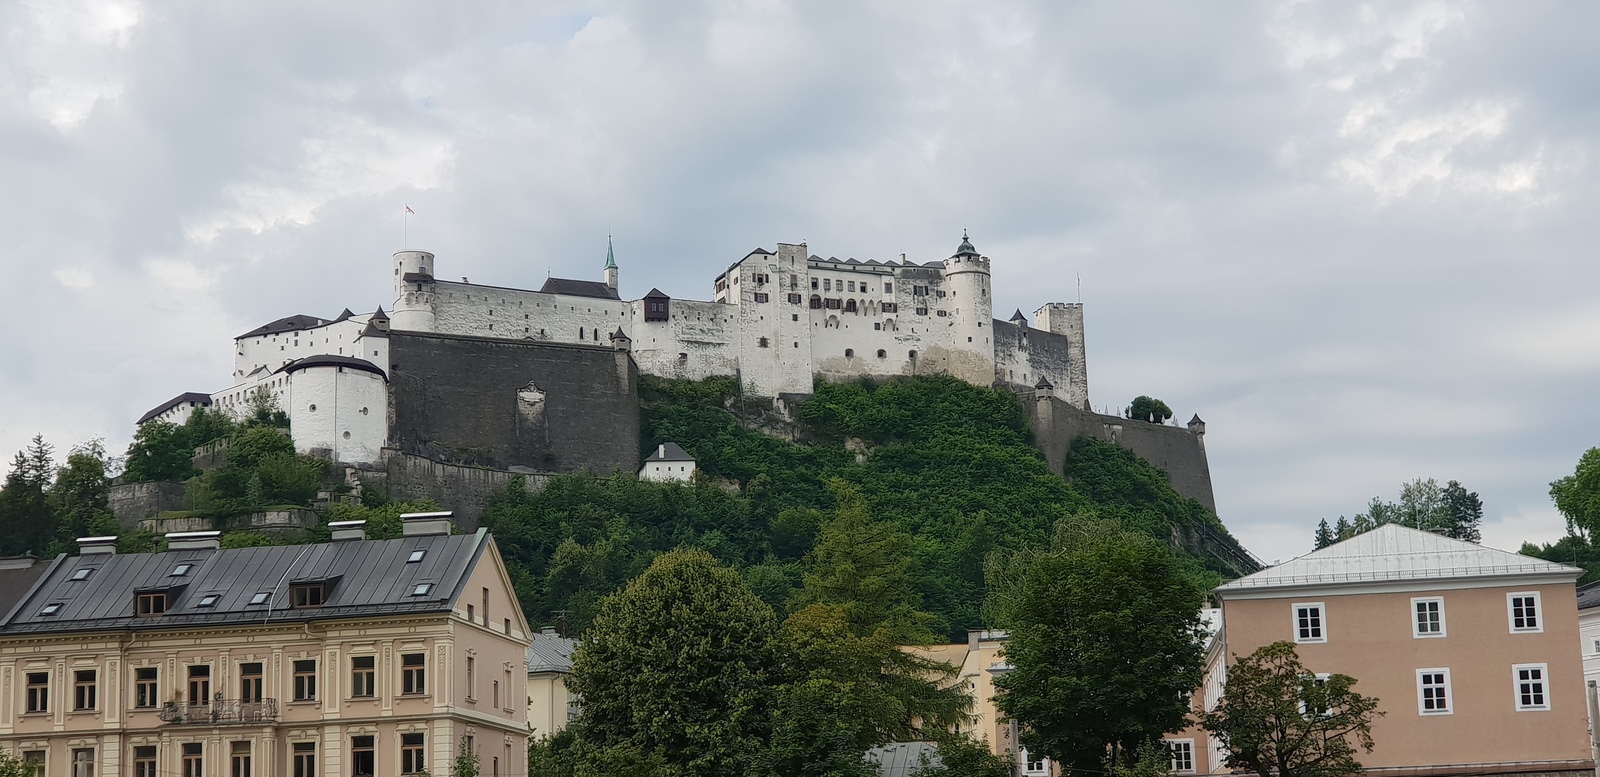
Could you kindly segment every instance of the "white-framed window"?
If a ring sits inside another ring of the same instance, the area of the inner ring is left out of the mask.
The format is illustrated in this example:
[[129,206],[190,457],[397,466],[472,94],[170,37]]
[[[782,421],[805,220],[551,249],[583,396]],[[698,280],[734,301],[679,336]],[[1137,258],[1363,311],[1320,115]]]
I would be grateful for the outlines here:
[[1327,643],[1327,627],[1324,603],[1318,602],[1312,603],[1293,603],[1292,608],[1294,627],[1294,642],[1299,643]]
[[1547,664],[1520,664],[1512,666],[1516,711],[1550,710],[1548,681],[1548,669]]
[[[1309,717],[1329,717],[1333,714],[1332,710],[1325,707],[1319,706],[1314,709],[1308,707],[1307,701],[1303,695],[1299,703],[1299,710],[1302,716]],[[1329,673],[1315,673],[1303,690],[1307,690],[1325,685],[1331,676]]]
[[1414,638],[1441,638],[1446,636],[1446,628],[1444,602],[1442,597],[1415,597],[1411,599],[1413,634]]
[[1507,594],[1508,615],[1511,633],[1534,633],[1543,631],[1542,611],[1539,591],[1531,592],[1515,592]]
[[1048,759],[1041,757],[1037,758],[1029,754],[1024,747],[1018,754],[1022,769],[1021,774],[1025,777],[1048,777],[1051,772],[1051,767]]
[[1446,668],[1428,668],[1417,670],[1417,680],[1419,715],[1440,715],[1453,713],[1453,694],[1450,681],[1450,670]]
[[1600,655],[1600,638],[1595,638],[1593,641],[1593,652],[1598,655]]
[[1167,739],[1166,743],[1169,749],[1170,757],[1170,770],[1175,773],[1192,773],[1196,771],[1194,755],[1194,741],[1190,739]]

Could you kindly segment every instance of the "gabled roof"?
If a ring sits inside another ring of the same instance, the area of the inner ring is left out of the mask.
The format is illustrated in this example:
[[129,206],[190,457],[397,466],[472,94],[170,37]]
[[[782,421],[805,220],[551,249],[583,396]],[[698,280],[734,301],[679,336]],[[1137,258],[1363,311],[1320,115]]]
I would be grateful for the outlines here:
[[345,308],[334,321],[335,323],[344,321],[350,319],[354,314],[349,308]]
[[1384,585],[1421,582],[1519,580],[1542,577],[1547,582],[1575,581],[1584,570],[1388,523],[1358,536],[1221,585],[1214,591],[1221,597],[1248,595],[1253,592],[1377,584]]
[[547,278],[539,292],[564,295],[616,300],[620,299],[616,291],[602,282],[555,278]]
[[773,255],[772,252],[765,250],[764,248],[758,247],[747,254],[746,257],[756,255]]
[[664,442],[655,449],[645,460],[646,462],[683,461],[697,461],[675,442]]
[[551,629],[544,629],[534,634],[526,656],[526,667],[529,674],[540,672],[570,673],[572,669],[572,654],[578,644],[578,640],[559,636]]
[[1600,606],[1600,582],[1593,582],[1577,588],[1577,606],[1580,611]]
[[207,407],[212,406],[212,399],[209,394],[194,392],[185,392],[147,412],[136,421],[136,426],[141,425],[175,407],[188,402],[194,402]]
[[670,299],[670,297],[662,292],[657,288],[652,287],[650,291],[644,295],[643,299]]
[[[488,545],[485,529],[471,535],[428,535],[389,540],[354,540],[304,545],[214,550],[189,549],[137,554],[83,555],[63,558],[0,626],[0,634],[170,629],[237,623],[300,622],[391,614],[449,611]],[[289,587],[297,582],[330,581],[322,606],[291,609]],[[168,591],[167,611],[161,616],[135,617],[135,593]],[[271,594],[266,605],[249,605],[250,600],[263,591]],[[424,596],[411,596],[413,589],[424,582],[433,584]],[[84,581],[70,579],[81,568],[94,569]],[[219,596],[211,607],[198,604],[207,593]],[[194,565],[183,577],[171,573],[183,563]],[[61,604],[55,615],[41,615],[46,604]],[[415,550],[426,551],[420,562],[406,563]]]
[[380,305],[369,319],[369,322],[384,321],[389,320],[389,317]]
[[292,315],[269,323],[238,336],[235,340],[252,337],[311,329],[325,325],[330,322],[313,316],[303,315]]

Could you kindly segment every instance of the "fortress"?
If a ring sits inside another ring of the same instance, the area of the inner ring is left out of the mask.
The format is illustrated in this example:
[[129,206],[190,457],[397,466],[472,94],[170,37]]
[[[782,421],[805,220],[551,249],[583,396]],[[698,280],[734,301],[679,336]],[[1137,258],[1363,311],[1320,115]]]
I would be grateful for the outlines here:
[[[711,301],[673,299],[655,289],[631,302],[618,297],[618,266],[609,244],[600,281],[548,278],[537,291],[438,278],[435,254],[409,249],[393,255],[391,310],[358,315],[346,310],[333,320],[295,314],[236,337],[232,386],[213,394],[186,393],[156,408],[139,420],[182,421],[198,406],[241,412],[262,388],[273,394],[289,416],[297,449],[349,463],[377,462],[386,446],[449,460],[507,468],[546,469],[576,444],[580,429],[560,429],[572,419],[610,413],[621,428],[638,414],[623,409],[637,373],[695,380],[716,375],[737,376],[747,396],[789,399],[809,395],[815,375],[831,380],[939,373],[1028,393],[1046,386],[1072,407],[1088,407],[1082,306],[1052,302],[1037,309],[1031,322],[1019,310],[1007,322],[992,318],[991,263],[965,236],[952,255],[940,261],[828,259],[810,254],[806,243],[754,249],[715,278]],[[634,469],[636,426],[626,430],[626,463],[619,468]],[[582,462],[597,471],[610,462],[601,459]]]

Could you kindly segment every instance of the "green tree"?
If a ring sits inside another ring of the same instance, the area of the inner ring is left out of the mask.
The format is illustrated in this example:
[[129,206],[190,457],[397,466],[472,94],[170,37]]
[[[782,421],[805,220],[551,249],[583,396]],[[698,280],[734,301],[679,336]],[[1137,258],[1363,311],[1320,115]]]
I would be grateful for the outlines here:
[[1585,538],[1593,537],[1600,526],[1600,448],[1591,448],[1580,457],[1573,474],[1551,482],[1549,493],[1556,507],[1566,519],[1569,532]]
[[1338,541],[1338,539],[1330,528],[1326,519],[1321,519],[1314,533],[1314,545],[1315,549],[1319,549],[1324,548]]
[[675,550],[658,557],[646,571],[604,602],[575,654],[569,688],[584,699],[584,712],[577,725],[576,743],[592,748],[626,747],[641,753],[660,753],[668,765],[692,775],[745,777],[762,759],[771,727],[774,686],[784,679],[785,665],[775,613],[745,586],[741,577],[700,550]]
[[42,777],[42,773],[38,770],[37,766],[26,762],[17,754],[3,747],[0,747],[0,777]]
[[1469,492],[1457,481],[1451,480],[1443,490],[1444,508],[1449,517],[1450,525],[1447,535],[1455,539],[1476,543],[1481,541],[1480,525],[1483,517],[1483,503],[1476,492]]
[[75,552],[74,540],[79,537],[118,535],[119,528],[109,508],[109,481],[107,477],[108,464],[103,443],[98,437],[71,449],[65,466],[57,472],[49,497],[58,525],[58,540],[61,550]]
[[1163,401],[1144,395],[1135,398],[1126,413],[1126,418],[1154,423],[1163,423],[1172,416],[1172,411]]
[[480,761],[477,752],[470,746],[471,740],[468,736],[463,735],[458,745],[457,753],[453,760],[451,772],[451,777],[477,777],[480,773]]
[[195,472],[192,463],[194,446],[185,427],[162,421],[152,421],[139,426],[125,456],[126,463],[122,477],[124,482],[165,481],[185,481]]
[[37,434],[25,448],[16,454],[0,492],[0,555],[45,554],[56,533],[56,518],[49,497],[55,471],[52,446]]
[[911,772],[911,777],[1013,777],[1016,771],[1015,766],[1009,758],[991,752],[986,742],[962,735],[939,733],[935,738],[937,745],[937,760],[924,756],[918,767]]
[[260,386],[247,397],[244,414],[242,420],[243,425],[274,428],[289,428],[290,422],[286,413],[281,409],[277,396],[265,386]]
[[1370,753],[1374,746],[1370,728],[1373,720],[1384,713],[1377,710],[1378,700],[1353,691],[1356,679],[1339,673],[1320,679],[1300,663],[1293,643],[1279,642],[1261,647],[1248,657],[1237,657],[1228,674],[1224,695],[1213,710],[1205,714],[1202,724],[1219,739],[1227,753],[1225,765],[1252,771],[1263,777],[1358,777],[1365,772],[1356,758],[1358,748]]
[[1182,728],[1189,712],[1187,699],[1201,680],[1202,656],[1199,614],[1206,590],[1162,541],[1089,517],[1062,522],[1051,549],[1023,551],[992,565],[990,611],[996,624],[1011,631],[1003,653],[1013,671],[997,679],[999,709],[1022,726],[1021,742],[1032,753],[1048,756],[1075,770],[1099,770],[1109,761],[1131,766],[1141,746]]
[[1333,528],[1333,535],[1336,541],[1342,541],[1350,538],[1356,534],[1353,525],[1345,516],[1341,515],[1337,520]]

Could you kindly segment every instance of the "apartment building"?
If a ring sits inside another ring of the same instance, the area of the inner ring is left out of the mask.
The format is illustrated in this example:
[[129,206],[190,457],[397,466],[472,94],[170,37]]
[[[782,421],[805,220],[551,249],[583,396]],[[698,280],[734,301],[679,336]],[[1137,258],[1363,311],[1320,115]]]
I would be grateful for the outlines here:
[[405,515],[402,539],[366,540],[360,521],[336,525],[331,543],[221,550],[215,531],[169,535],[165,552],[117,555],[114,538],[80,539],[80,555],[57,557],[0,618],[0,745],[39,765],[41,774],[71,777],[336,777],[363,775],[448,774],[459,747],[477,753],[485,777],[519,777],[526,772],[527,720],[523,663],[529,632],[495,543],[484,531],[452,537],[449,513]]
[[[1212,709],[1225,688],[1228,663],[1274,641],[1293,641],[1304,666],[1317,673],[1341,673],[1357,678],[1356,691],[1377,698],[1384,715],[1373,722],[1374,751],[1358,756],[1370,775],[1592,775],[1575,584],[1583,570],[1389,524],[1356,537],[1218,587],[1214,592],[1221,605],[1217,651],[1210,653],[1206,683],[1195,697],[1196,712]],[[1192,728],[1168,738],[1176,773],[1225,774],[1217,747],[1201,729]]]

